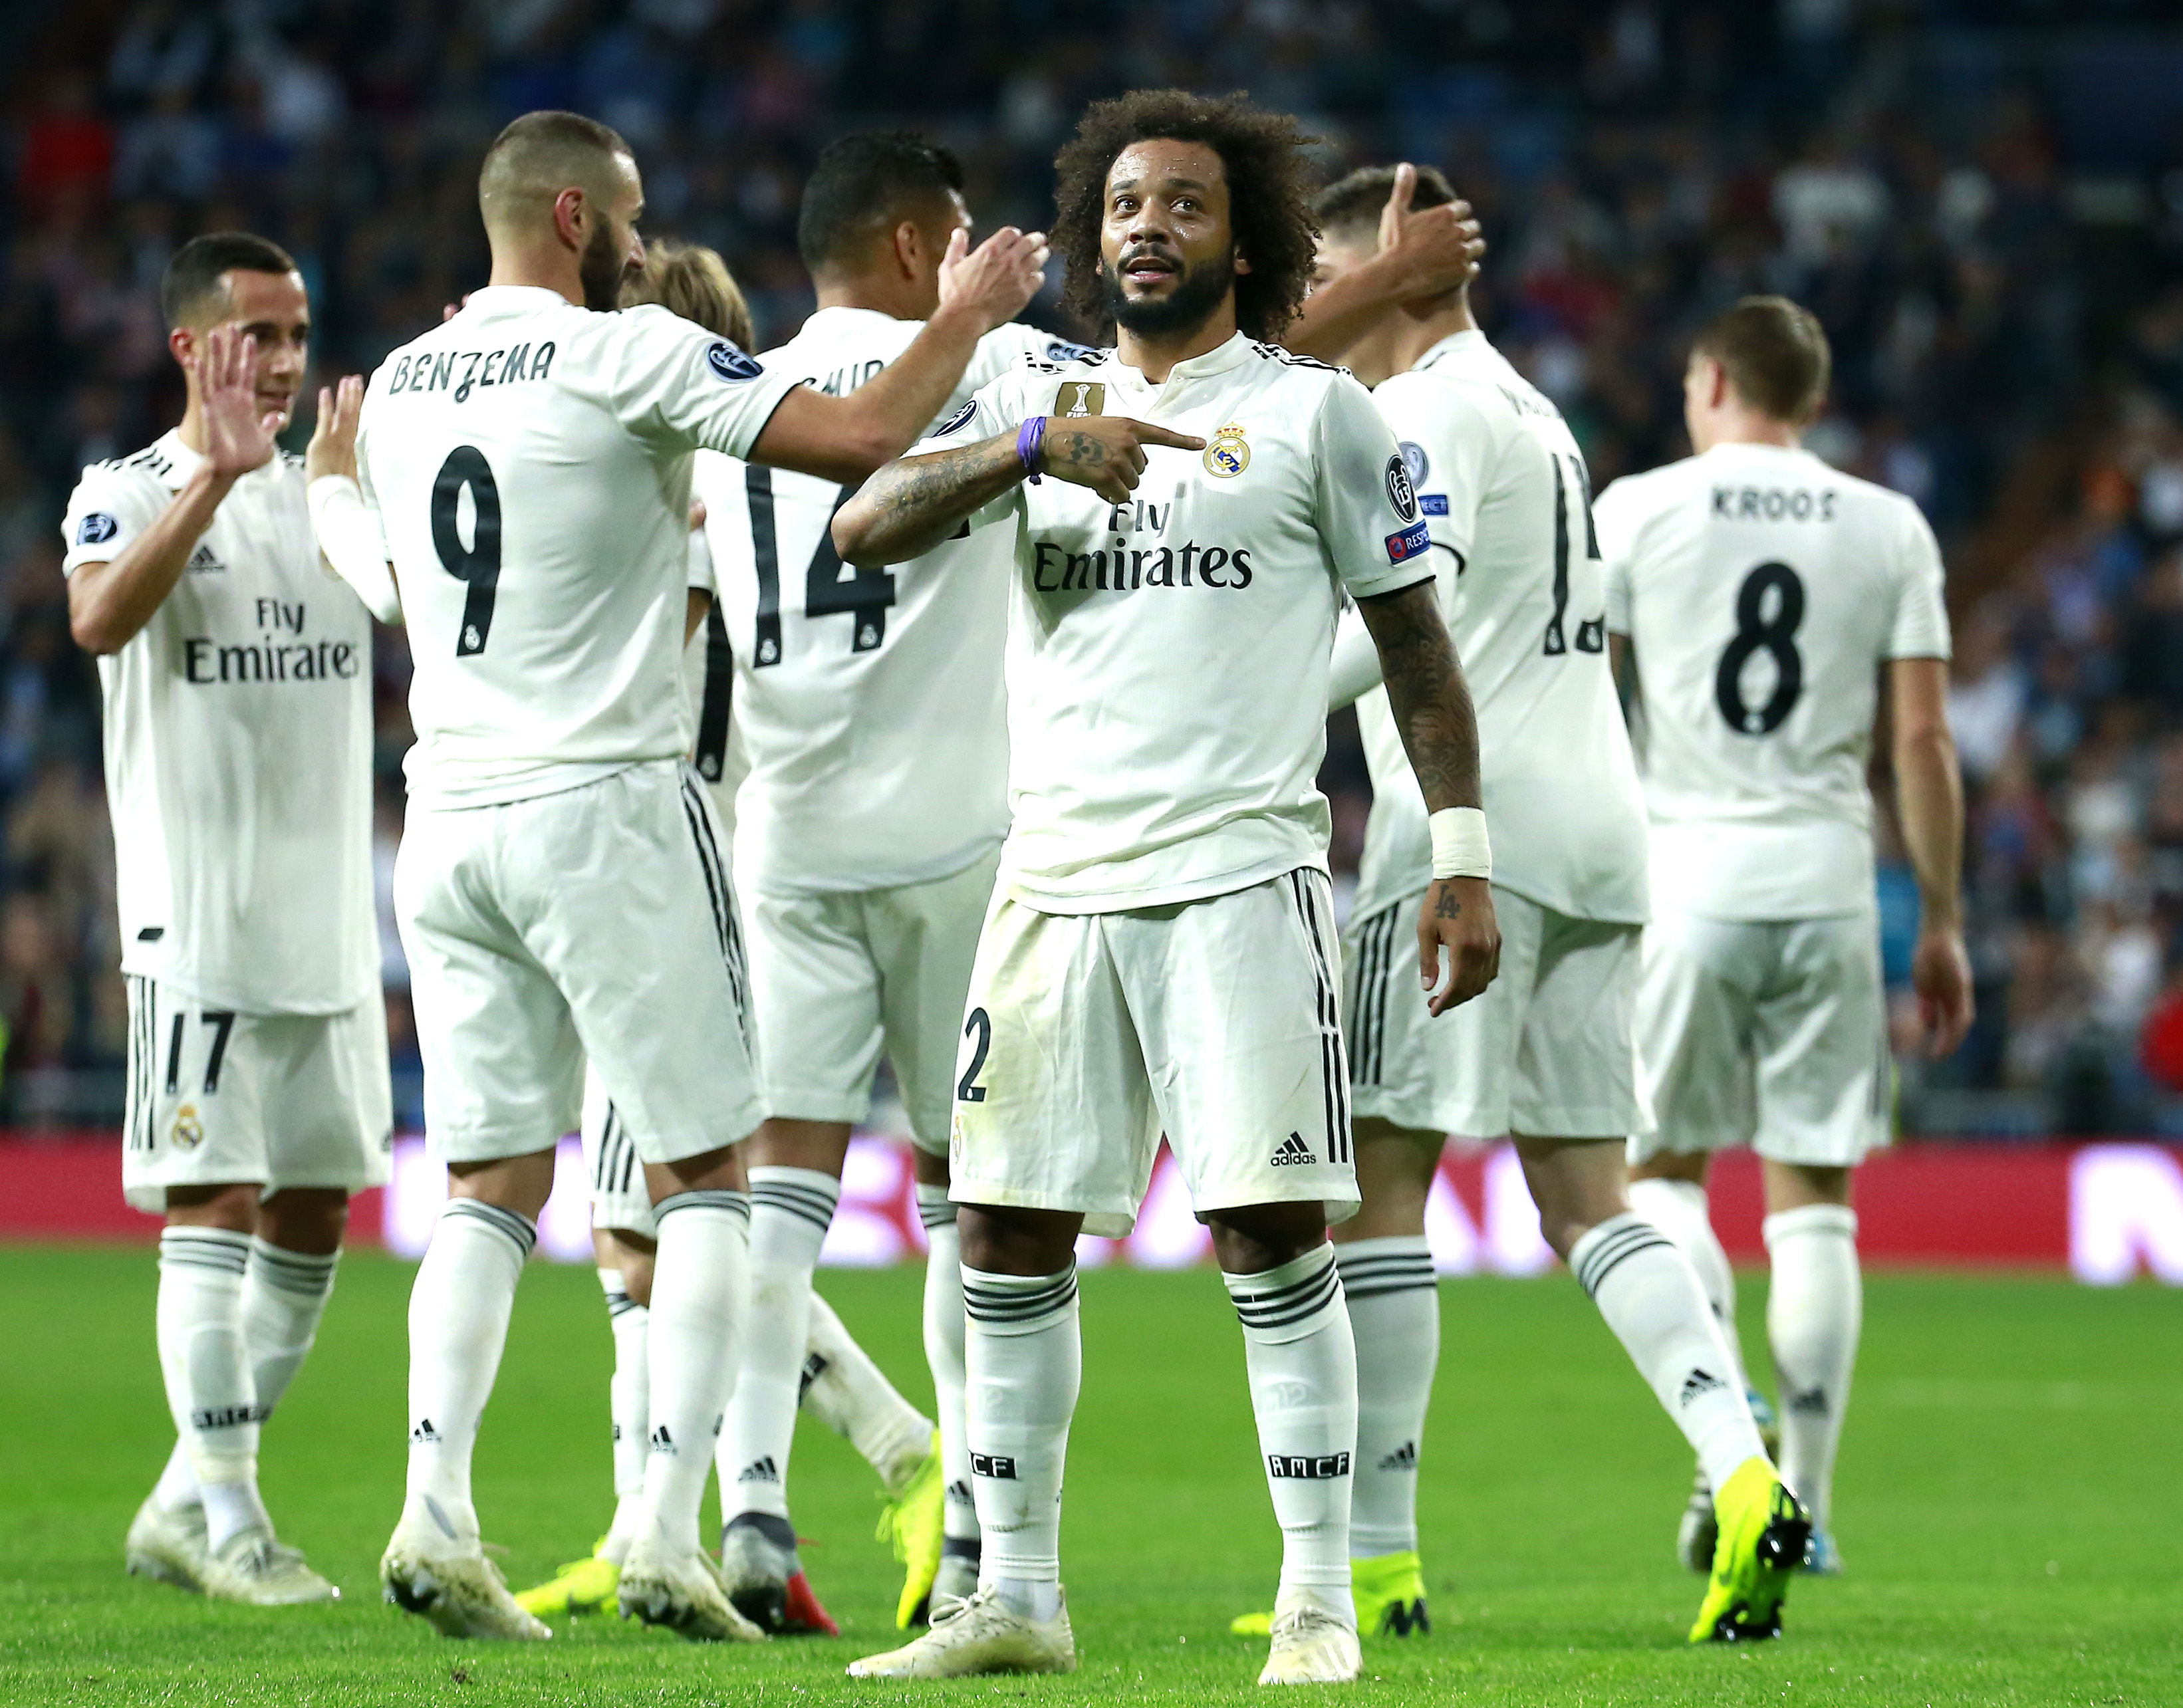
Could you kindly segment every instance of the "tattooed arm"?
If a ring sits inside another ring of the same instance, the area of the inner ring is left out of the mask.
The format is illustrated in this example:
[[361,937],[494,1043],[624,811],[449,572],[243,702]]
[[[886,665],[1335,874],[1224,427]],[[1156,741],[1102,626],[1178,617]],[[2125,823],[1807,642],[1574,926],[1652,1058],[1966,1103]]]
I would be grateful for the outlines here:
[[[1399,591],[1361,599],[1358,607],[1377,649],[1393,715],[1430,812],[1482,805],[1478,737],[1475,713],[1455,650],[1441,615],[1433,582],[1426,581]],[[1418,928],[1422,983],[1429,993],[1440,984],[1440,952],[1444,945],[1449,952],[1453,976],[1428,1004],[1435,1015],[1480,994],[1497,972],[1500,940],[1488,882],[1481,879],[1434,879],[1425,898]]]
[[[898,563],[932,549],[952,535],[962,522],[1025,480],[1029,474],[1017,452],[1017,433],[1009,432],[960,448],[897,460],[880,469],[836,514],[832,529],[836,548],[845,561],[861,567]],[[1113,503],[1125,502],[1147,466],[1144,446],[1156,446],[1202,451],[1203,440],[1126,418],[1091,417],[1048,421],[1039,461],[1041,473],[1093,490]]]

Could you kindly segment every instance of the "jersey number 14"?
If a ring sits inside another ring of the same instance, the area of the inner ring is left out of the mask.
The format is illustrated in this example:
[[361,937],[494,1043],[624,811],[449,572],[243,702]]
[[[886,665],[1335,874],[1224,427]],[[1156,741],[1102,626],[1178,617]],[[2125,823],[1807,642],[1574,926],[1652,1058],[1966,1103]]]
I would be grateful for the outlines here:
[[[805,568],[804,613],[807,619],[837,614],[850,615],[852,652],[875,652],[885,641],[886,609],[896,603],[895,579],[890,571],[880,568],[859,568],[846,580],[841,574],[844,563],[833,546],[830,518]],[[753,663],[753,668],[779,664],[783,656],[779,552],[771,469],[753,463],[745,469],[754,564],[758,588]],[[832,507],[836,513],[853,490],[845,486],[838,491]]]

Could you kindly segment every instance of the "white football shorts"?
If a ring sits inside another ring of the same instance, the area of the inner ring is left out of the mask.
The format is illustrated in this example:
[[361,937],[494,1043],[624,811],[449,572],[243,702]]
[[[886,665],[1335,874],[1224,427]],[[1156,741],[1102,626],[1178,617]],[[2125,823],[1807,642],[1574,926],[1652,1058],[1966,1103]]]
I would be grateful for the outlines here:
[[999,859],[997,846],[966,870],[932,882],[883,890],[804,896],[747,895],[750,967],[761,1101],[767,1115],[814,1121],[859,1123],[869,1113],[875,1068],[883,1050],[891,1062],[918,1148],[943,1156],[947,1150],[958,1045],[969,982]]
[[1640,971],[1640,926],[1569,917],[1496,884],[1491,892],[1503,945],[1498,975],[1480,995],[1435,1018],[1419,980],[1416,927],[1423,890],[1351,925],[1344,952],[1349,972],[1344,1010],[1355,1112],[1415,1131],[1493,1139],[1511,1133],[1544,1138],[1615,1138],[1641,1131],[1649,1122],[1639,1087],[1632,1028]]
[[950,1160],[955,1202],[1082,1212],[1086,1233],[1118,1238],[1132,1230],[1164,1132],[1199,1214],[1263,1203],[1321,1201],[1330,1220],[1346,1220],[1358,1206],[1337,1005],[1339,950],[1325,874],[1302,868],[1241,890],[1162,908],[1080,915],[1045,914],[997,890],[979,946],[958,1059]]
[[333,1015],[253,1015],[208,1008],[169,985],[133,975],[125,979],[130,1023],[123,1173],[125,1195],[133,1208],[163,1215],[168,1188],[258,1183],[266,1197],[285,1188],[341,1188],[353,1194],[388,1181],[392,1122],[385,1009],[377,999]]
[[410,811],[397,864],[394,891],[423,1057],[428,1150],[445,1162],[492,1160],[546,1151],[579,1124],[586,1062],[597,1073],[646,1162],[668,1162],[724,1147],[747,1137],[759,1118],[744,1018],[747,981],[740,934],[714,810],[694,773],[679,761],[641,763],[582,786],[502,806]]
[[586,1069],[580,1133],[586,1170],[593,1227],[657,1239],[657,1228],[642,1158],[627,1123],[608,1097],[597,1072]]
[[1667,912],[1646,933],[1638,1033],[1641,1078],[1658,1113],[1658,1131],[1631,1145],[1631,1160],[1746,1144],[1774,1161],[1824,1167],[1852,1167],[1888,1139],[1891,1078],[1876,917],[1869,913],[1773,922],[1739,922]]

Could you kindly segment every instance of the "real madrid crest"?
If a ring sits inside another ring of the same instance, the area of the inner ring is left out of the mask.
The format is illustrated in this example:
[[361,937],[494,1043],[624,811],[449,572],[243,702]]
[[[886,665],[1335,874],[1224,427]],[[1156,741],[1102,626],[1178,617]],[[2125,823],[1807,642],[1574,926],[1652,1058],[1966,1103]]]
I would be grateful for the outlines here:
[[186,1151],[193,1150],[203,1142],[204,1136],[203,1128],[193,1105],[185,1103],[176,1112],[171,1134],[171,1141],[177,1149]]
[[1218,478],[1233,478],[1242,473],[1249,464],[1251,454],[1243,427],[1237,424],[1229,424],[1219,429],[1203,453],[1203,464],[1208,473]]

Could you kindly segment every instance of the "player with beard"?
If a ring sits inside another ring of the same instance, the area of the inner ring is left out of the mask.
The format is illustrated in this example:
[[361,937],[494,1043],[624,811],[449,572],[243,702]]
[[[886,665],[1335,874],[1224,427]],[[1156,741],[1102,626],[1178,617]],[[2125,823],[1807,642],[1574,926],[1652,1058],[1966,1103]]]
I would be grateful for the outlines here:
[[1485,988],[1497,957],[1473,714],[1433,592],[1429,541],[1392,437],[1353,379],[1273,345],[1303,298],[1314,257],[1303,138],[1291,119],[1228,99],[1154,90],[1094,105],[1057,160],[1070,305],[1119,327],[1114,350],[1022,363],[842,506],[833,537],[851,563],[898,563],[969,527],[1003,530],[1014,547],[1006,653],[1013,817],[977,954],[958,1061],[950,1157],[968,1320],[968,1445],[984,1545],[978,1591],[908,1646],[853,1665],[857,1677],[922,1677],[1074,1669],[1075,1651],[1058,1577],[1059,1494],[1080,1368],[1073,1248],[1080,1232],[1118,1236],[1131,1228],[1163,1131],[1212,1237],[1243,1332],[1259,1445],[1285,1548],[1264,1683],[1348,1680],[1360,1666],[1347,1555],[1356,1361],[1325,1223],[1355,1212],[1319,764],[1330,646],[1343,590],[1361,602],[1431,815],[1433,847],[1417,925],[1418,970],[1441,1011]]
[[386,359],[365,393],[358,446],[361,493],[386,543],[414,659],[409,810],[395,882],[425,1060],[428,1144],[450,1167],[452,1195],[419,1270],[412,1300],[408,1495],[380,1567],[387,1597],[453,1634],[536,1639],[546,1628],[514,1601],[484,1553],[470,1490],[470,1456],[561,1135],[576,1123],[586,1060],[623,1115],[644,1167],[658,1230],[647,1339],[650,1436],[643,1523],[620,1573],[622,1611],[700,1639],[761,1636],[730,1604],[697,1537],[697,1509],[732,1374],[749,1209],[735,1146],[756,1124],[740,940],[716,818],[685,759],[693,736],[682,687],[692,453],[704,447],[853,482],[907,442],[944,402],[980,336],[1016,310],[1036,286],[1043,243],[1005,230],[952,270],[918,347],[853,398],[828,399],[659,307],[613,311],[625,274],[642,264],[642,186],[627,145],[608,128],[575,114],[538,112],[514,121],[486,152],[479,191],[494,270],[457,314]]

